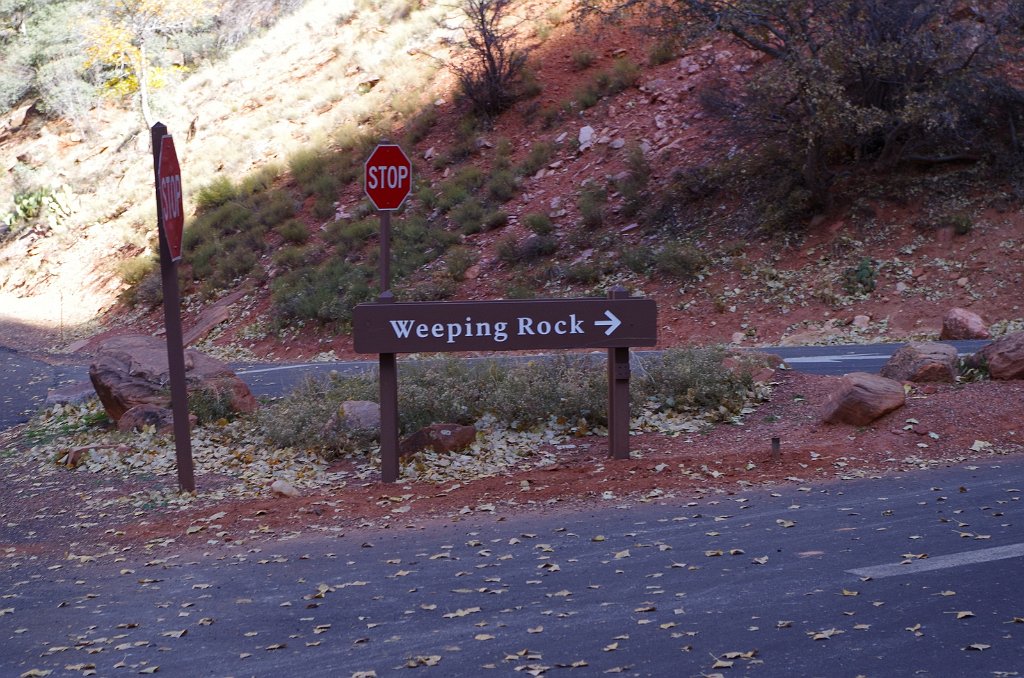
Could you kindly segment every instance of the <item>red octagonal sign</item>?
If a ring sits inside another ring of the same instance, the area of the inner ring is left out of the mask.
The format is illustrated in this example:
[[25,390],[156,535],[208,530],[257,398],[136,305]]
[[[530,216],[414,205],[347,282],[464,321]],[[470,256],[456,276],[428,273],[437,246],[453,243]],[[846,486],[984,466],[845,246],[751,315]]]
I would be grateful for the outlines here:
[[399,146],[392,144],[380,144],[371,154],[365,164],[365,193],[378,210],[397,210],[411,191],[411,162]]

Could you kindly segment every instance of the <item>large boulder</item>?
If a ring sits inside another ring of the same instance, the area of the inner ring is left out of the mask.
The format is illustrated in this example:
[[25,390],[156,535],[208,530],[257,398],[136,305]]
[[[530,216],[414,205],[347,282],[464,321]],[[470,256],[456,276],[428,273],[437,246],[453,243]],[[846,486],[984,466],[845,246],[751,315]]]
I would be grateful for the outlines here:
[[475,441],[477,432],[474,426],[470,426],[454,424],[433,424],[417,431],[401,442],[399,448],[400,456],[407,456],[426,449],[431,449],[436,452],[447,453],[464,450]]
[[992,379],[1024,379],[1024,332],[1017,332],[1000,338],[984,347],[974,356],[973,363],[982,362],[987,368]]
[[843,423],[856,426],[863,426],[905,405],[905,391],[902,383],[882,376],[860,372],[855,372],[844,376],[835,392],[830,397],[823,410],[822,419],[825,423]]
[[968,340],[987,339],[991,336],[986,325],[983,320],[978,314],[963,308],[951,308],[944,316],[942,329],[940,335],[940,340]]
[[957,375],[958,354],[956,348],[948,344],[936,343],[912,342],[895,352],[881,370],[881,376],[898,381],[921,382],[954,382]]
[[[170,383],[166,343],[162,339],[144,335],[129,335],[106,340],[98,346],[96,357],[89,370],[90,379],[109,417],[117,423],[127,411],[139,405],[150,405],[162,408],[171,408]],[[225,363],[188,348],[185,352],[186,384],[189,392],[204,391],[226,399],[233,411],[240,413],[254,412],[258,404],[247,386]]]

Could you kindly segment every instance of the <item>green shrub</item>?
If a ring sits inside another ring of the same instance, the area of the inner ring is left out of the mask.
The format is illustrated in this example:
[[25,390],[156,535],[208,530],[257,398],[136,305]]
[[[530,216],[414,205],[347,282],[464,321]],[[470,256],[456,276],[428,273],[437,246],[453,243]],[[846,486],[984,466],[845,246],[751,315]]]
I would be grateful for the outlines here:
[[314,201],[312,209],[313,215],[319,219],[328,219],[332,217],[337,213],[335,201],[331,198],[319,196]]
[[593,285],[601,280],[603,273],[602,268],[598,264],[591,262],[581,262],[568,267],[565,272],[564,278],[567,283],[585,285]]
[[876,287],[877,268],[875,263],[872,259],[865,257],[859,261],[857,266],[848,268],[844,271],[843,280],[844,289],[851,295],[865,295],[871,293]]
[[202,212],[216,208],[236,198],[239,193],[229,178],[220,174],[208,184],[204,186],[197,192],[195,200],[196,200],[197,211]]
[[596,105],[599,101],[602,95],[602,91],[596,82],[591,82],[576,90],[574,94],[574,100],[582,110],[586,110]]
[[460,169],[455,175],[441,185],[438,206],[443,212],[447,212],[473,195],[483,186],[485,179],[483,171],[477,167],[470,165]]
[[495,243],[495,251],[499,260],[510,264],[515,264],[520,260],[521,256],[517,237],[511,234],[507,234],[499,238]]
[[239,196],[248,196],[266,192],[270,190],[273,184],[280,175],[281,169],[279,165],[275,163],[270,163],[257,170],[252,171],[243,178],[239,184],[238,189]]
[[237,415],[231,404],[231,394],[227,391],[220,391],[204,388],[192,390],[188,392],[188,411],[196,416],[198,425],[202,426],[224,419],[230,421]]
[[645,402],[664,410],[687,412],[701,410],[728,415],[738,415],[750,396],[750,389],[753,384],[749,370],[725,370],[722,363],[727,354],[723,348],[688,347],[669,349],[660,356],[636,354],[638,365],[631,383],[631,399],[635,407]]
[[492,210],[485,215],[482,224],[483,230],[488,231],[503,227],[508,224],[509,217],[507,213],[501,210]]
[[641,69],[635,62],[628,58],[617,58],[614,63],[606,90],[606,94],[617,94],[635,86],[639,80]]
[[275,265],[286,270],[292,270],[304,265],[309,255],[309,248],[298,246],[286,246],[274,253],[272,260]]
[[259,410],[258,421],[270,440],[279,446],[320,450],[328,459],[340,452],[367,450],[376,437],[375,432],[347,430],[341,425],[337,410],[344,401],[378,401],[378,382],[374,372],[359,375],[349,376],[336,375],[325,380],[307,379],[288,395]]
[[655,267],[662,274],[684,280],[693,279],[701,274],[709,262],[708,257],[690,243],[674,243],[662,247],[655,255]]
[[514,173],[506,168],[493,172],[486,185],[486,190],[488,198],[498,203],[502,203],[506,202],[516,195],[518,187]]
[[524,261],[530,261],[554,254],[557,250],[559,245],[558,239],[551,235],[533,235],[526,239],[519,248],[520,259]]
[[677,46],[675,40],[670,38],[666,38],[658,41],[651,47],[648,53],[648,62],[650,66],[658,66],[669,62],[677,55]]
[[461,281],[465,279],[465,275],[469,268],[475,264],[477,259],[476,255],[470,250],[464,247],[455,247],[448,252],[445,261],[447,270],[450,277],[456,281]]
[[[579,356],[564,356],[511,363],[497,360],[473,361],[451,358],[403,363],[399,388],[400,431],[405,435],[431,423],[449,422],[470,425],[489,414],[504,424],[525,430],[536,429],[556,422],[593,427],[607,423],[607,379],[604,365]],[[710,414],[713,419],[738,415],[751,396],[752,381],[748,370],[725,370],[721,364],[727,354],[721,348],[676,348],[659,355],[639,355],[630,388],[634,413],[644,409]],[[374,432],[346,432],[339,424],[336,414],[341,403],[352,400],[377,400],[377,376],[371,372],[353,376],[336,375],[326,380],[307,380],[291,393],[260,410],[259,423],[277,445],[319,449],[327,455],[370,449]]]
[[317,182],[328,173],[328,158],[310,147],[296,152],[288,158],[289,169],[296,183],[302,188],[306,195],[314,194]]
[[577,204],[584,227],[591,229],[599,228],[604,222],[604,209],[607,196],[606,191],[594,182],[590,182],[583,188],[578,199]]
[[118,272],[123,282],[131,286],[137,285],[148,275],[157,269],[158,261],[152,254],[143,254],[120,262],[118,266]]
[[449,215],[453,223],[465,234],[471,234],[479,232],[483,229],[483,221],[485,214],[484,208],[480,201],[475,198],[469,198],[452,209]]
[[425,108],[407,122],[405,130],[405,137],[409,146],[415,145],[427,137],[437,122],[437,114],[435,109],[432,105]]
[[945,221],[945,224],[953,229],[955,235],[962,236],[969,234],[973,229],[974,224],[972,218],[967,213],[958,213],[949,216]]
[[349,250],[359,247],[379,231],[379,225],[378,220],[371,218],[354,221],[339,220],[332,223],[326,228],[325,238],[331,243]]
[[282,190],[271,190],[261,194],[256,203],[258,207],[259,221],[267,227],[273,227],[294,216],[296,212],[294,202],[289,194]]
[[631,217],[638,213],[649,202],[648,187],[651,173],[651,169],[646,156],[640,144],[634,143],[628,147],[626,155],[627,175],[616,183],[616,188],[623,198],[622,216]]
[[571,55],[571,62],[574,70],[579,71],[585,70],[593,65],[596,60],[596,56],[590,49],[583,48],[574,51]]
[[554,231],[554,224],[548,215],[540,212],[532,212],[522,216],[522,223],[534,233],[543,236],[548,235]]
[[310,235],[308,227],[306,224],[296,219],[290,219],[278,225],[275,230],[287,243],[298,244],[303,244],[309,240]]
[[648,246],[642,245],[626,246],[621,248],[620,260],[627,269],[637,274],[643,275],[649,273],[655,264],[656,258],[656,254],[653,249]]
[[535,174],[541,169],[549,163],[556,147],[550,142],[541,141],[533,144],[530,149],[527,156],[519,166],[517,171],[520,175],[527,176]]

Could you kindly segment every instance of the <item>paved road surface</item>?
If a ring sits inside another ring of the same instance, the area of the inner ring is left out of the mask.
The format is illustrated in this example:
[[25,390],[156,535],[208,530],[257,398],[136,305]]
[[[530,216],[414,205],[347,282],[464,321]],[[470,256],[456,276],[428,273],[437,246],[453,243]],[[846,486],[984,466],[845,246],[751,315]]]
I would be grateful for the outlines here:
[[938,678],[1024,674],[1024,500],[1024,460],[1008,459],[893,478],[749,491],[703,499],[625,506],[614,500],[582,510],[506,519],[503,507],[456,522],[441,520],[410,528],[401,516],[390,529],[270,536],[270,541],[224,544],[208,529],[212,543],[135,549],[99,557],[96,562],[29,560],[23,545],[0,562],[0,676],[17,676],[34,669],[75,676],[88,664],[101,676],[134,675],[156,666],[165,676],[347,676],[372,669],[378,677],[406,675],[408,665],[437,664],[424,675],[455,676],[517,675],[746,676],[930,676]]

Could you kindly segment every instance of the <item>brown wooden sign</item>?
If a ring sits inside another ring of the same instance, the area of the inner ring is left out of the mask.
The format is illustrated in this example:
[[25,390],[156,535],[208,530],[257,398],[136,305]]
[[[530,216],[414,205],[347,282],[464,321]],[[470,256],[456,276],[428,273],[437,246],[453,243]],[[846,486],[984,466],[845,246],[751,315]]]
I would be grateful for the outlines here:
[[655,300],[636,298],[573,298],[567,299],[466,302],[430,302],[361,304],[354,309],[353,322],[354,348],[357,353],[397,353],[536,350],[654,346],[657,342],[657,310]]

